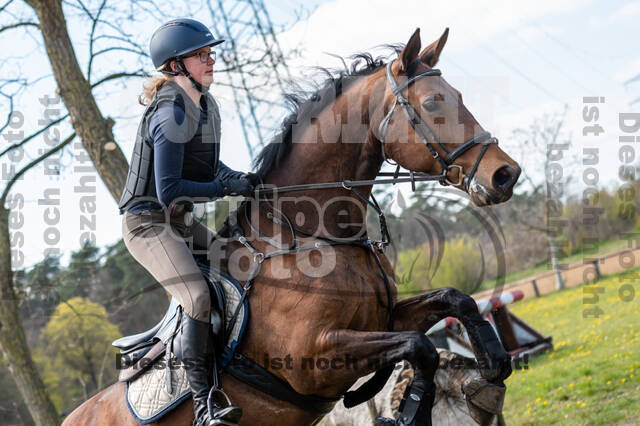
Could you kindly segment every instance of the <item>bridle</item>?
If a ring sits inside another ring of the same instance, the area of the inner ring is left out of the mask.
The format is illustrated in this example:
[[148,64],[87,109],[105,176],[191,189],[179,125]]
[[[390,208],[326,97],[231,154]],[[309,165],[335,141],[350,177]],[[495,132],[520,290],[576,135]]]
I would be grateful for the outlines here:
[[[452,151],[448,151],[444,144],[440,141],[403,94],[402,91],[418,79],[429,76],[441,76],[441,71],[437,69],[430,69],[414,76],[401,84],[398,84],[392,73],[393,60],[386,65],[386,74],[388,83],[395,98],[391,108],[380,123],[378,128],[383,160],[388,161],[385,151],[385,139],[389,123],[397,105],[400,104],[412,128],[420,137],[434,158],[440,163],[442,170],[440,183],[444,185],[463,186],[468,191],[470,183],[478,167],[490,144],[498,142],[497,138],[491,136],[489,132],[482,132],[469,139]],[[482,149],[470,173],[466,175],[462,166],[453,164],[455,160],[476,145],[482,145]],[[458,181],[454,182],[448,179],[448,172],[453,169],[458,169]],[[434,149],[434,144],[438,145],[446,155],[445,159]]]

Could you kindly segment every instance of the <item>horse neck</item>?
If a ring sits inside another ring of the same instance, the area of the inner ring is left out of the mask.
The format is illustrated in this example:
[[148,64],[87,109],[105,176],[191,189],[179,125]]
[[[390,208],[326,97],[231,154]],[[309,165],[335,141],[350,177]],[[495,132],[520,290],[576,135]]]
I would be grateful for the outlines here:
[[[292,134],[292,146],[288,155],[277,169],[270,172],[266,177],[265,182],[279,187],[283,186],[303,184],[360,180],[372,180],[377,176],[383,161],[379,143],[370,129],[371,118],[378,111],[369,111],[368,105],[382,105],[381,101],[377,102],[377,98],[384,94],[384,85],[375,85],[379,72],[368,76],[363,76],[349,86],[333,103],[326,106],[316,116],[306,117],[299,117],[299,121],[306,122],[304,126],[296,125]],[[342,188],[305,191],[281,195],[299,198],[307,197],[316,202],[315,208],[305,208],[299,203],[281,204],[283,212],[290,217],[303,212],[307,223],[319,223],[318,216],[323,211],[323,223],[329,236],[347,237],[365,226],[366,218],[366,203],[353,192]],[[357,188],[366,199],[371,194],[372,185]],[[351,226],[338,225],[334,215],[340,215],[339,220],[342,224],[347,223]]]

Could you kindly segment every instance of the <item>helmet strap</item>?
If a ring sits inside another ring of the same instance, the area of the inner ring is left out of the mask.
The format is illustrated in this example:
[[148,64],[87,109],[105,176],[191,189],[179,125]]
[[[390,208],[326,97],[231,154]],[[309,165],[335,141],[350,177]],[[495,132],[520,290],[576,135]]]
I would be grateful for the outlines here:
[[188,71],[182,60],[183,59],[179,57],[177,58],[176,59],[176,64],[180,72],[179,73],[175,73],[175,75],[180,74],[180,73],[186,76],[191,82],[193,87],[201,93],[205,93],[208,89],[206,89],[192,77],[191,73],[189,72]]

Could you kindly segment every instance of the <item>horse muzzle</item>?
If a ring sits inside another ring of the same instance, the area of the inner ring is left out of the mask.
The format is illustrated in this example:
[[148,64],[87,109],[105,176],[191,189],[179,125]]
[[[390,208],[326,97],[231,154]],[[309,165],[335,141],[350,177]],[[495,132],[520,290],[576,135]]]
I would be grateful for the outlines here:
[[[491,175],[489,179],[485,179],[477,174],[473,177],[468,186],[468,192],[474,205],[479,206],[483,206],[497,204],[505,202],[509,200],[513,194],[513,189],[520,175],[521,171],[520,166],[516,165],[504,165],[495,170]],[[489,182],[484,182],[486,180]]]

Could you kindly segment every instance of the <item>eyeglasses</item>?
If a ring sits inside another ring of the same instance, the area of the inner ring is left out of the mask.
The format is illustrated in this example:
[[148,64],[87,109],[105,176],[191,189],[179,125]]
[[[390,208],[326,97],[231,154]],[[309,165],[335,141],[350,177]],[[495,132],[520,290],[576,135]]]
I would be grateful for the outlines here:
[[208,62],[210,57],[212,59],[215,64],[216,60],[216,52],[214,51],[207,52],[205,51],[200,51],[202,52],[198,52],[188,55],[183,55],[182,58],[186,58],[194,56],[198,56],[201,63],[206,63]]

